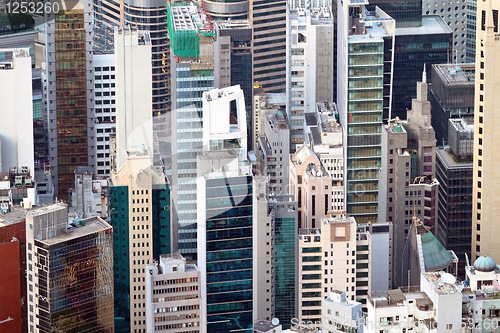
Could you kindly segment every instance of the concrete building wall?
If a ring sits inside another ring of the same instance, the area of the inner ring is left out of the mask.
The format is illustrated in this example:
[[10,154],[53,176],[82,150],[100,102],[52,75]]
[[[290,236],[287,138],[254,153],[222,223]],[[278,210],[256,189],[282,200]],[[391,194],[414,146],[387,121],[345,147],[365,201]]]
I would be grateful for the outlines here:
[[32,85],[31,60],[28,48],[22,49],[0,49],[1,52],[12,52],[12,57],[10,65],[0,67],[0,99],[2,102],[2,106],[0,114],[3,120],[0,124],[1,154],[1,172],[8,172],[11,167],[16,167],[20,168],[24,166],[28,167],[32,177],[34,178],[34,158],[33,125]]
[[[498,128],[500,120],[496,107],[500,102],[500,97],[497,92],[500,87],[500,74],[496,59],[500,51],[500,44],[495,33],[498,31],[498,22],[494,22],[493,10],[500,10],[500,0],[490,0],[485,2],[477,1],[476,54],[476,76],[480,75],[475,84],[474,145],[473,202],[472,250],[472,260],[481,255],[488,255],[496,261],[500,262],[500,244],[497,240],[500,236],[496,221],[500,213],[500,200],[497,192],[500,185],[500,176],[498,172],[498,157],[500,153],[499,146],[500,132]],[[484,13],[485,20],[481,19]]]
[[116,77],[116,110],[117,120],[116,124],[117,132],[117,169],[126,163],[126,150],[144,146],[153,158],[153,130],[151,108],[152,110],[152,90],[151,43],[149,35],[129,27],[116,29],[114,34]]

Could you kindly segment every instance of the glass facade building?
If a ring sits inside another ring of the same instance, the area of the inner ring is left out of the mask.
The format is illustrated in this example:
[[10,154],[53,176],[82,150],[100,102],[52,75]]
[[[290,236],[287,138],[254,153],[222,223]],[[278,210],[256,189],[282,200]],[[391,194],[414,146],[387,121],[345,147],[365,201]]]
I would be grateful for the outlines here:
[[384,110],[388,113],[388,101],[390,94],[392,36],[368,42],[360,42],[354,41],[349,43],[348,95],[347,144],[347,176],[348,182],[347,211],[350,215],[355,217],[358,223],[377,221],[378,207],[378,172],[381,165],[381,133]]
[[394,73],[393,86],[391,119],[397,116],[401,119],[406,119],[406,110],[412,109],[412,99],[416,98],[416,88],[417,82],[421,81],[424,65],[427,66],[427,82],[431,82],[431,72],[428,67],[433,64],[444,64],[448,63],[451,55],[452,45],[452,32],[440,16],[425,16],[422,20],[422,27],[416,28],[400,28],[396,29],[395,49],[394,60]]
[[396,20],[396,27],[418,27],[422,25],[422,0],[412,0],[408,1],[404,0],[371,0],[368,9],[374,11],[376,5],[380,8],[387,14],[392,18]]
[[[252,176],[238,176],[240,177],[206,179],[206,288],[207,310],[207,332],[215,333],[244,332],[252,333],[253,317],[252,313],[253,309],[253,233]],[[288,233],[282,237],[289,237]]]
[[446,150],[439,148],[436,151],[436,177],[439,182],[438,203],[438,212],[436,232],[436,237],[446,249],[453,250],[459,259],[458,272],[458,276],[464,276],[466,263],[465,258],[465,253],[470,259],[471,253],[472,217],[472,199],[473,169],[472,163],[458,163],[453,160],[454,157]]
[[113,48],[113,27],[123,25],[137,26],[138,30],[146,30],[150,33],[152,44],[152,75],[153,105],[152,107],[153,117],[170,111],[170,40],[168,35],[167,18],[167,2],[162,0],[143,2],[144,6],[138,6],[136,1],[120,1],[121,3],[109,0],[94,0],[94,20],[95,40],[96,50],[101,51],[108,51]]
[[85,332],[96,331],[114,333],[113,312],[113,292],[112,231],[108,224],[96,218],[86,220],[71,233],[44,240],[34,240],[34,244],[36,263],[39,267],[36,279],[39,297],[37,308],[37,332]]
[[476,43],[476,31],[477,9],[477,0],[467,0],[467,7],[466,11],[467,15],[466,20],[467,25],[466,28],[466,63],[475,63]]
[[175,81],[173,85],[173,110],[172,123],[173,129],[172,133],[173,143],[172,170],[172,178],[174,202],[176,207],[176,219],[178,223],[178,250],[184,257],[196,259],[196,236],[197,228],[196,197],[197,185],[196,181],[197,165],[196,158],[197,154],[203,151],[203,115],[202,96],[204,91],[214,90],[214,79],[212,70],[194,70],[195,65],[188,62],[182,62],[171,65],[174,70],[173,77]]

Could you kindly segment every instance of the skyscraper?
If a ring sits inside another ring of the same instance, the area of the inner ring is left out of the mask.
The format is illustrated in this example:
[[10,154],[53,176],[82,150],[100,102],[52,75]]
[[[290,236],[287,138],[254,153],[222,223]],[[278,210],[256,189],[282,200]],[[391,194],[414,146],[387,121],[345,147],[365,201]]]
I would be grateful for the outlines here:
[[290,119],[292,152],[296,150],[304,141],[304,112],[314,111],[316,103],[331,101],[333,97],[334,81],[332,70],[335,56],[333,52],[334,46],[334,21],[330,5],[319,5],[314,8],[307,9],[302,7],[294,7],[295,1],[287,7],[288,39],[287,49],[289,60],[287,64],[287,115]]
[[33,132],[33,109],[31,81],[32,81],[31,59],[28,48],[21,49],[0,49],[0,52],[8,53],[12,56],[0,65],[0,98],[3,104],[0,114],[4,120],[0,124],[0,141],[1,145],[0,168],[1,172],[9,172],[10,168],[15,167],[20,169],[24,167],[28,168],[32,178],[34,178],[34,153]]
[[151,41],[149,32],[138,32],[135,27],[126,26],[115,29],[115,63],[117,79],[116,96],[117,129],[116,142],[117,147],[116,160],[118,170],[126,162],[126,149],[136,149],[142,145],[153,157],[153,129],[152,116],[150,111],[152,98],[151,83]]
[[253,79],[254,85],[262,87],[266,92],[277,93],[285,92],[286,88],[286,12],[287,0],[282,0],[264,1],[250,0],[249,19],[253,28],[253,39],[252,43],[253,51]]
[[171,41],[172,97],[172,182],[172,196],[174,207],[173,221],[178,221],[176,226],[178,241],[178,250],[185,258],[196,259],[196,216],[197,212],[196,197],[197,186],[196,179],[196,155],[203,150],[203,93],[214,88],[214,66],[218,65],[214,60],[214,38],[216,34],[214,22],[210,17],[206,16],[204,10],[198,5],[185,6],[173,3],[169,7],[168,23]]
[[92,5],[89,0],[85,0],[73,7],[62,10],[55,14],[47,14],[46,38],[47,66],[47,92],[49,160],[51,171],[51,175],[55,193],[57,197],[67,200],[74,180],[74,166],[89,166],[95,169],[95,156],[94,79],[92,60],[93,55],[92,48]]
[[161,254],[171,254],[170,202],[169,190],[164,173],[151,165],[151,159],[147,151],[127,151],[127,157],[124,164],[117,172],[113,172],[109,189],[110,193],[110,222],[113,227],[114,245],[114,256],[115,290],[114,297],[116,332],[127,332],[146,329],[145,300],[145,264],[150,263]]
[[211,0],[202,0],[207,9],[215,20],[219,21],[224,20],[239,20],[248,18],[249,6],[249,0],[236,0],[238,1],[230,0],[217,1]]
[[151,58],[152,68],[152,93],[153,97],[152,106],[152,113],[155,115],[166,113],[170,111],[170,42],[168,34],[167,21],[167,0],[162,0],[146,1],[124,0],[113,1],[111,0],[94,0],[94,12],[95,48],[112,49],[113,32],[113,28],[117,26],[136,26],[138,30],[145,30],[149,31],[152,43],[152,54]]
[[471,260],[475,260],[477,256],[490,256],[495,262],[500,262],[500,253],[499,232],[497,220],[500,215],[500,203],[497,191],[500,186],[500,177],[498,173],[498,143],[500,139],[500,131],[499,127],[500,121],[497,109],[500,102],[498,91],[500,87],[500,75],[498,71],[498,54],[500,50],[500,43],[497,36],[498,30],[498,10],[500,10],[500,0],[489,0],[484,2],[479,0],[477,4],[478,22],[476,32],[477,41],[476,46],[476,74],[474,123],[475,127],[474,136],[473,215]]
[[93,217],[81,220],[76,219],[68,223],[67,205],[59,203],[27,212],[26,219],[26,230],[28,278],[28,300],[29,332],[73,331],[78,332],[87,331],[91,328],[103,332],[114,333],[113,308],[113,233],[111,226],[99,217]]
[[381,135],[383,114],[391,111],[392,77],[392,62],[394,58],[394,47],[395,21],[379,9],[366,15],[365,7],[369,1],[338,1],[338,60],[337,104],[340,116],[340,122],[343,127],[344,143],[344,155],[348,159],[344,164],[346,188],[346,211],[356,219],[358,223],[377,222],[378,206],[378,183],[379,169],[381,165]]

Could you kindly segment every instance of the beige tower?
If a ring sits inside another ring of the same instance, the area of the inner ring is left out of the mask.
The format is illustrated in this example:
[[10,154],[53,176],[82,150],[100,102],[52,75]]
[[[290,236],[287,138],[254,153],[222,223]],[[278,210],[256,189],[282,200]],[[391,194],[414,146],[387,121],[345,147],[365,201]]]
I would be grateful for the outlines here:
[[477,15],[478,19],[476,33],[476,71],[475,94],[475,106],[474,161],[473,196],[473,215],[471,260],[475,260],[479,256],[486,255],[492,257],[496,262],[500,262],[500,230],[498,226],[498,219],[500,215],[500,144],[500,114],[497,109],[500,104],[500,69],[498,60],[500,56],[500,36],[498,32],[498,21],[494,22],[494,12],[500,11],[500,0],[477,1]]

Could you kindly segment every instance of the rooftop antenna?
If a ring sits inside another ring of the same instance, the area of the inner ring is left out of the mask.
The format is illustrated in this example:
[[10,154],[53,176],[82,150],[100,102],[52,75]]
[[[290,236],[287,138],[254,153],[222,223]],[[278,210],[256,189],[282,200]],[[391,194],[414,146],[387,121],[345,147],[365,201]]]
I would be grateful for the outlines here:
[[424,65],[422,77],[422,82],[425,83],[426,83],[427,76],[426,71],[426,66],[424,62]]

